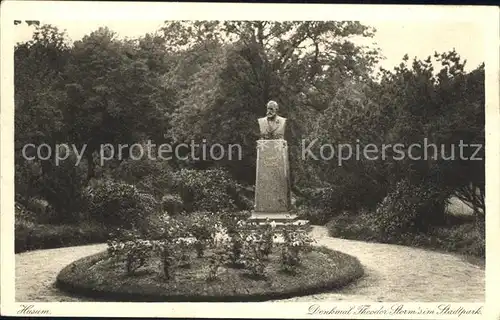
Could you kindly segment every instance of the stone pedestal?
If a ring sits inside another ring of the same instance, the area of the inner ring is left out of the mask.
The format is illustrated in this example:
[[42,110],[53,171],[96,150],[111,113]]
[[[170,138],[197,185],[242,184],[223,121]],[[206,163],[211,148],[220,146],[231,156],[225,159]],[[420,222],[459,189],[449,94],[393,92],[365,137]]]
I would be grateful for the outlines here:
[[288,148],[286,140],[280,139],[274,140],[257,140],[257,147],[256,180],[254,211],[250,220],[259,221],[263,221],[267,220],[279,222],[286,222],[294,220],[298,217],[291,212],[291,198],[289,169],[288,152]]

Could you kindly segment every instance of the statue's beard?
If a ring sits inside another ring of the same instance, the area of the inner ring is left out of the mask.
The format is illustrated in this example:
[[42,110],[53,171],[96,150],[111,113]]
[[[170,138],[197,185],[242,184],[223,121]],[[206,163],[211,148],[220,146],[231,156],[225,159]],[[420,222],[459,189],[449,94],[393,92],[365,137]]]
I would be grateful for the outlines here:
[[268,119],[274,119],[276,117],[276,113],[267,113],[266,115]]

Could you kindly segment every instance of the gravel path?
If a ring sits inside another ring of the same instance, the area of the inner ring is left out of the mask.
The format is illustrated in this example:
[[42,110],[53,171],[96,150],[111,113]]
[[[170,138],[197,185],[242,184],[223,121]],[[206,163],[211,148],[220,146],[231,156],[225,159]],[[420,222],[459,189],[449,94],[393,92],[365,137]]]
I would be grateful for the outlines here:
[[[294,298],[280,301],[339,301],[388,302],[405,301],[432,302],[436,301],[457,302],[484,302],[485,273],[484,268],[465,262],[460,256],[395,245],[372,243],[328,237],[325,227],[314,227],[312,233],[318,244],[356,256],[364,266],[365,274],[363,278],[339,291]],[[94,301],[88,298],[74,297],[55,289],[54,282],[59,271],[65,266],[77,259],[105,250],[106,244],[33,251],[16,255],[16,301],[23,302],[33,301],[44,302],[65,301],[63,302]]]
[[21,302],[37,301],[38,302],[65,302],[94,301],[89,298],[73,297],[55,287],[55,280],[60,270],[75,260],[106,250],[106,244],[92,245],[41,250],[26,252],[15,255],[16,266],[15,267],[16,280],[15,284],[16,292],[16,301]]
[[340,292],[319,294],[303,297],[297,297],[280,301],[336,301],[343,300],[347,301],[366,302],[476,302],[481,303],[485,301],[485,272],[484,268],[471,264],[458,255],[448,254],[403,246],[356,241],[329,237],[325,228],[315,226],[312,232],[319,245],[324,245],[332,249],[344,252],[357,257],[364,267],[365,275],[358,281],[344,288]]

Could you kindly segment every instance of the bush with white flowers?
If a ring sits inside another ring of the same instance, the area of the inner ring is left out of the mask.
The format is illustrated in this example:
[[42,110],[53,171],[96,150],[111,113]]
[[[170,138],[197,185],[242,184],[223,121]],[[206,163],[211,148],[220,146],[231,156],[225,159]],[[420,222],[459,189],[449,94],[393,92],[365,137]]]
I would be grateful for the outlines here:
[[[190,268],[194,259],[203,259],[208,265],[208,280],[216,279],[221,266],[246,269],[252,276],[263,278],[266,274],[266,268],[271,261],[270,257],[275,247],[281,246],[281,266],[288,271],[295,271],[301,262],[301,254],[309,250],[313,240],[308,236],[306,231],[292,224],[285,225],[282,229],[283,243],[279,245],[275,243],[278,234],[276,230],[276,223],[272,220],[260,225],[248,222],[244,219],[237,219],[238,214],[221,220],[219,216],[206,213],[199,213],[181,217],[173,218],[166,214],[158,218],[158,225],[154,232],[148,233],[147,237],[134,230],[125,231],[118,229],[115,236],[108,243],[108,253],[110,258],[116,262],[124,263],[126,273],[130,275],[140,268],[146,265],[150,258],[154,256],[159,260],[165,279],[172,279],[175,275],[178,268]],[[198,264],[203,260],[196,260]],[[204,254],[208,250],[207,256]]]
[[311,250],[311,245],[316,241],[308,235],[305,229],[289,224],[284,227],[282,232],[284,241],[281,254],[282,258],[282,266],[283,270],[290,272],[297,272],[297,266],[299,266],[301,262],[301,252],[307,252]]

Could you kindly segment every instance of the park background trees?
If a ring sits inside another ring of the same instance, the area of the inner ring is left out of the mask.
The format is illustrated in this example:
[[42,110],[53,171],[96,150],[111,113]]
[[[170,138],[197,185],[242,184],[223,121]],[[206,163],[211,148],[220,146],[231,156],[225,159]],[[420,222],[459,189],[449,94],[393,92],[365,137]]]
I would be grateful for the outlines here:
[[[116,186],[108,180],[138,187],[134,210],[124,210],[123,214],[160,208],[193,208],[193,191],[210,185],[215,205],[209,204],[210,194],[201,203],[213,210],[250,209],[255,172],[256,119],[264,114],[265,103],[271,99],[278,101],[281,114],[290,120],[289,146],[294,192],[300,212],[312,221],[347,221],[351,224],[367,224],[379,227],[371,232],[375,240],[397,242],[403,232],[431,234],[433,229],[451,224],[446,208],[449,199],[458,198],[470,205],[479,227],[484,223],[484,149],[475,157],[483,157],[480,161],[430,159],[424,160],[394,160],[389,153],[386,160],[350,159],[339,165],[336,158],[328,161],[301,160],[301,141],[319,141],[336,144],[406,144],[427,142],[457,148],[461,140],[467,144],[484,144],[484,64],[467,72],[458,52],[429,53],[428,60],[410,60],[407,55],[393,70],[375,70],[381,56],[376,48],[358,45],[357,38],[369,38],[377,31],[358,22],[350,21],[314,22],[224,21],[167,21],[159,30],[136,39],[121,39],[111,30],[102,27],[71,44],[56,26],[34,23],[33,39],[17,44],[15,50],[15,104],[16,200],[28,207],[33,207],[33,198],[49,203],[41,215],[46,223],[75,223],[95,220],[92,199],[110,200],[88,194],[96,190],[106,190],[115,199],[123,187],[111,191],[102,186]],[[203,139],[209,144],[240,144],[243,150],[243,160],[199,161],[181,160],[157,161],[122,159],[100,166],[97,153],[101,144],[167,143],[176,144]],[[86,145],[85,158],[79,166],[68,160],[58,167],[52,160],[25,161],[21,153],[22,146],[28,143]],[[163,206],[145,205],[141,194],[149,194]],[[383,238],[381,232],[391,227],[396,231],[390,238]],[[467,149],[469,158],[475,149]],[[224,195],[231,195],[224,205]]]

